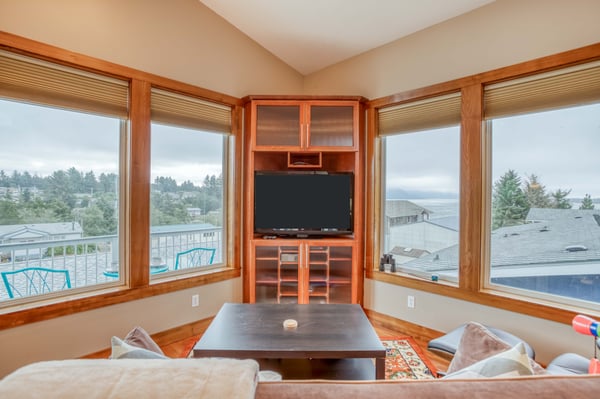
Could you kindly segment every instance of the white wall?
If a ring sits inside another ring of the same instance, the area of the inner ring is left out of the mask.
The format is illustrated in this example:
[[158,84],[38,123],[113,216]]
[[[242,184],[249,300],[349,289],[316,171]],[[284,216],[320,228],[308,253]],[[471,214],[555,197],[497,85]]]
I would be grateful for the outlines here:
[[224,20],[197,0],[0,0],[0,30],[80,53],[188,83],[237,97],[253,94],[301,93],[303,77]]

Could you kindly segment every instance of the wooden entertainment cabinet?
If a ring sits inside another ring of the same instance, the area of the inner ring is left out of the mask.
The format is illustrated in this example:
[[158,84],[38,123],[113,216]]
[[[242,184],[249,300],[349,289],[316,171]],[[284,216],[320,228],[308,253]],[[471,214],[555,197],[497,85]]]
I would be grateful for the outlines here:
[[[364,261],[363,229],[364,223],[364,143],[365,121],[364,98],[355,96],[322,97],[318,96],[249,96],[244,99],[245,109],[244,174],[244,223],[243,228],[244,274],[244,303],[360,303],[363,289]],[[288,237],[268,237],[254,233],[254,176],[256,171],[269,172],[295,171],[336,172],[352,172],[354,177],[353,212],[353,235],[330,236],[298,238],[292,235]]]

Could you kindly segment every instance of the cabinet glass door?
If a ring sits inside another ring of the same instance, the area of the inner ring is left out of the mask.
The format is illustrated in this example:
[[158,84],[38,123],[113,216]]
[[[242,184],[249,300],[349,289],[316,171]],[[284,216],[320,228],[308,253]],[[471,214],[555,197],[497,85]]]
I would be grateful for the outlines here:
[[309,147],[354,147],[354,108],[352,105],[344,106],[324,106],[312,105],[310,108],[310,134]]
[[256,146],[277,146],[300,147],[300,105],[256,105]]

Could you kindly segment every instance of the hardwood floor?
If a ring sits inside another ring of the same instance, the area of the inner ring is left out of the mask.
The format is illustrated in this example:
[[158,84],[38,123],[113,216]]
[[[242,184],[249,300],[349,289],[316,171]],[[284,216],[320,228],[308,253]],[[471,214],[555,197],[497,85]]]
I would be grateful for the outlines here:
[[[416,341],[420,348],[422,353],[426,354],[438,371],[445,371],[449,364],[449,359],[440,356],[427,350],[427,343],[430,339],[439,334],[418,326],[405,323],[399,320],[376,314],[372,312],[366,312],[376,332],[381,337],[404,336],[410,336]],[[212,319],[206,319],[193,324],[181,327],[165,332],[153,335],[153,338],[162,349],[166,356],[173,358],[186,357],[193,346],[200,338]],[[83,358],[106,358],[110,356],[110,348],[85,356]]]

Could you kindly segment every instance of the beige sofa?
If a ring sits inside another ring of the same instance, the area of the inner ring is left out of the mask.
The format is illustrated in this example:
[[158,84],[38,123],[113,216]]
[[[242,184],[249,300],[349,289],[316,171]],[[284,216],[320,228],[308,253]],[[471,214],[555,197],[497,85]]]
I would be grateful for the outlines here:
[[570,399],[575,398],[600,398],[600,375],[580,375],[578,376],[537,376],[506,378],[497,378],[470,380],[419,380],[351,382],[313,381],[302,381],[262,382],[258,384],[256,391],[256,398],[265,399],[288,399],[297,398],[342,399],[361,398],[369,399],[390,398],[409,398],[462,399],[473,398],[496,399],[519,398],[551,399],[558,398]]
[[544,375],[509,378],[457,380],[383,381],[336,381],[315,380],[268,382],[258,382],[258,365],[253,360],[211,359],[125,359],[118,360],[96,359],[39,362],[22,368],[5,377],[0,383],[0,398],[89,399],[115,399],[122,398],[169,399],[204,398],[208,399],[251,398],[268,399],[305,398],[432,398],[461,399],[479,397],[487,399],[523,398],[600,398],[600,375],[556,376]]

